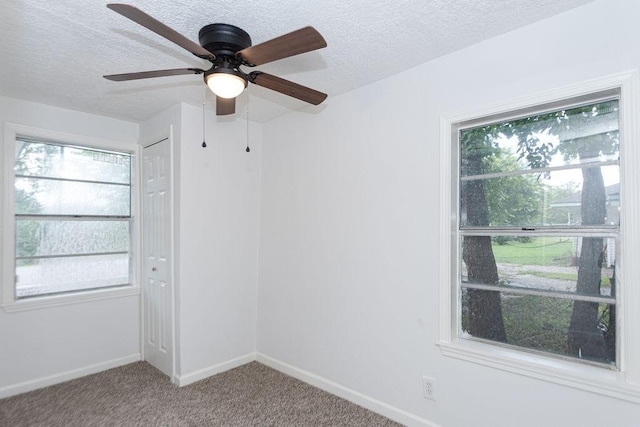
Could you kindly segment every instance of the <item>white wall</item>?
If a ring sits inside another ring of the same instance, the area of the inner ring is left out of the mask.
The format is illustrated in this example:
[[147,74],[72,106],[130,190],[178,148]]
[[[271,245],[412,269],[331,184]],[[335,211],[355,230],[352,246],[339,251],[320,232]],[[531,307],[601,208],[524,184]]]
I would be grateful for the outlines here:
[[[139,359],[140,353],[139,295],[10,313],[0,310],[0,397],[20,392]],[[39,104],[0,97],[0,122],[17,124],[90,137],[133,143],[137,142],[138,130],[137,124]],[[1,141],[4,145],[14,141]],[[3,130],[0,137],[4,138]]]
[[233,365],[252,360],[256,347],[258,247],[260,204],[261,156],[261,125],[251,124],[251,153],[245,153],[247,138],[246,121],[235,118],[217,118],[210,110],[207,115],[206,136],[207,148],[202,148],[202,109],[182,103],[178,112],[175,108],[141,125],[141,140],[144,141],[167,130],[169,124],[174,124],[174,162],[177,168],[175,180],[176,190],[176,271],[178,354],[177,367],[178,383],[183,384],[208,376]]
[[[640,2],[602,0],[476,45],[347,94],[328,99],[326,107],[316,113],[297,112],[264,125],[263,177],[258,330],[258,352],[271,360],[364,395],[417,417],[411,422],[430,421],[444,426],[637,425],[640,421],[639,405],[444,357],[435,344],[438,338],[438,300],[439,278],[439,206],[440,193],[439,170],[440,119],[525,97],[537,92],[640,67],[640,28],[637,24]],[[437,402],[422,399],[421,375],[436,377]]]

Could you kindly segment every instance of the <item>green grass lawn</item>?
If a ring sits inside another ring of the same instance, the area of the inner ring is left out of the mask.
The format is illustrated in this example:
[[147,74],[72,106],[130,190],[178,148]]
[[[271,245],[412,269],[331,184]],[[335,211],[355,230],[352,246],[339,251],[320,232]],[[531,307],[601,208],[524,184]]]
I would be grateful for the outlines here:
[[573,256],[574,240],[570,238],[562,237],[536,237],[525,243],[514,240],[506,242],[506,244],[500,245],[494,242],[492,245],[496,262],[520,265],[569,265],[571,256]]
[[[567,342],[567,334],[571,317],[573,304],[571,300],[525,295],[511,295],[502,295],[501,306],[505,330],[507,337],[507,343],[516,346],[563,355],[568,355]],[[467,331],[469,324],[467,301],[467,294],[464,292],[462,299],[463,308],[462,325],[463,330]]]
[[572,310],[572,300],[547,298],[527,295],[519,296],[503,297],[502,305],[504,324],[507,335],[507,340],[509,344],[531,349],[550,352],[555,354],[568,355],[567,342],[567,336]]
[[[553,298],[529,295],[503,294],[501,300],[502,317],[507,338],[506,343],[527,349],[547,352],[559,355],[572,356],[568,349],[567,339],[573,308],[573,301],[566,299]],[[462,326],[463,330],[468,331],[469,320],[468,315],[469,311],[466,305],[466,298],[463,294]],[[607,304],[600,304],[598,308],[599,314],[608,323]]]

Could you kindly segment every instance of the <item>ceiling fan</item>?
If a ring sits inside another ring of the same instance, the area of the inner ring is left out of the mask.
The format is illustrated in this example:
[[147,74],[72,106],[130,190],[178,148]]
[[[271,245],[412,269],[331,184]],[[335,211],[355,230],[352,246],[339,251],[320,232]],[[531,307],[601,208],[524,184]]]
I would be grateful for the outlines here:
[[279,77],[259,71],[245,73],[240,66],[252,67],[326,47],[327,43],[319,32],[312,27],[308,26],[253,46],[249,34],[240,28],[229,24],[217,23],[207,25],[199,30],[199,45],[134,6],[123,4],[108,4],[107,7],[167,39],[195,55],[212,63],[210,69],[188,68],[172,69],[105,75],[104,78],[114,81],[121,81],[190,74],[203,74],[205,82],[216,96],[216,115],[226,115],[235,113],[235,99],[247,86],[249,82],[301,100],[314,105],[322,103],[326,98],[326,94]]

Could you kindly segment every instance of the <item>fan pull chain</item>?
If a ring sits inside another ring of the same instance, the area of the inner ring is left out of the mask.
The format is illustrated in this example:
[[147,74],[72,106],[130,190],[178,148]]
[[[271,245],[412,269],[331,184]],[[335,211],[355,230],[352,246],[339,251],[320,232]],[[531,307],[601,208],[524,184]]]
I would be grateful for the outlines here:
[[203,95],[202,110],[202,122],[203,136],[202,147],[206,149],[207,145],[205,141],[205,98]]
[[246,150],[244,150],[248,153],[251,151],[249,147],[249,95],[249,91],[247,87],[246,92],[246,133],[247,143]]

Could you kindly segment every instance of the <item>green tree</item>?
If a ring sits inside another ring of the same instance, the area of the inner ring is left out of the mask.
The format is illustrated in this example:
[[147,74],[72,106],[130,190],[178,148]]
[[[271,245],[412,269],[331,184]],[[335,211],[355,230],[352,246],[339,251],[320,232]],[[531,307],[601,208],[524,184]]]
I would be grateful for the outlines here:
[[[541,180],[531,175],[517,175],[487,180],[485,188],[490,225],[511,225],[515,224],[528,225],[539,223],[541,214],[540,208],[544,190],[544,186]],[[493,150],[492,155],[485,158],[483,164],[485,173],[512,171],[523,168],[515,154],[505,150],[497,148]]]

